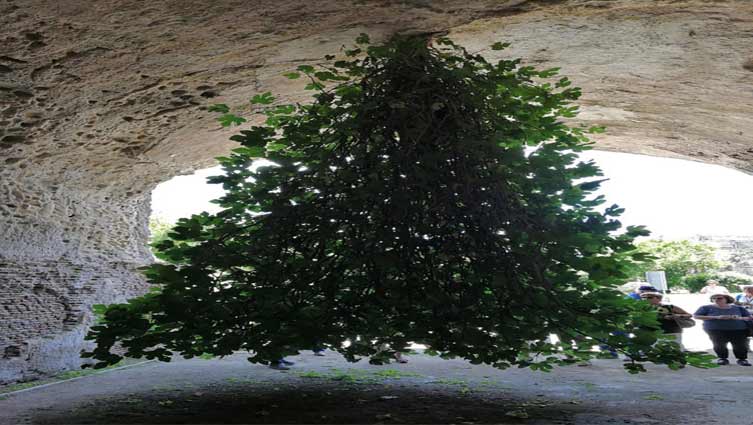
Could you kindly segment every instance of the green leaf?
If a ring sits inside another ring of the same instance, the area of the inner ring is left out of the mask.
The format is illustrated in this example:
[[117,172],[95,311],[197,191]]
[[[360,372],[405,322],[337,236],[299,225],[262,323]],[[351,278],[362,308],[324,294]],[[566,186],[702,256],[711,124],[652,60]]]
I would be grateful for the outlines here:
[[207,110],[210,112],[219,112],[224,114],[229,113],[229,107],[225,104],[216,104],[209,106]]
[[286,144],[276,143],[271,143],[266,146],[267,151],[274,152],[282,150],[286,148]]
[[233,114],[225,114],[217,118],[217,119],[223,127],[229,127],[233,125],[240,125],[247,121],[245,118],[237,116]]
[[265,112],[269,115],[288,115],[292,114],[296,111],[296,107],[293,105],[278,105],[273,109],[269,111]]
[[357,56],[362,53],[362,50],[359,48],[355,48],[357,49],[349,49],[344,51],[345,55],[349,57],[353,57]]
[[579,189],[583,191],[592,191],[598,189],[602,183],[609,180],[610,179],[598,179],[600,180],[595,180],[587,182],[582,183],[578,185]]
[[322,84],[318,82],[313,82],[309,84],[308,84],[303,88],[306,90],[320,90],[324,89],[325,86]]
[[370,39],[368,35],[364,33],[360,33],[358,37],[355,40],[356,44],[368,44],[370,43]]
[[289,79],[296,79],[300,78],[301,74],[297,72],[289,72],[282,75],[286,77]]
[[569,86],[572,84],[570,80],[566,77],[562,77],[555,85],[555,87],[560,88],[564,88]]
[[538,72],[538,76],[542,78],[548,78],[554,76],[558,74],[561,68],[555,67]]
[[253,97],[250,102],[253,104],[257,104],[264,105],[270,104],[276,99],[272,96],[271,92],[266,92],[261,94],[253,96]]
[[332,80],[337,79],[337,76],[333,73],[329,71],[320,71],[314,73],[314,76],[318,79],[322,81]]
[[502,50],[510,46],[510,44],[509,43],[495,42],[495,43],[491,45],[491,49],[494,50]]
[[257,158],[264,157],[266,153],[264,147],[258,146],[250,147],[237,148],[233,150],[233,152],[252,158]]

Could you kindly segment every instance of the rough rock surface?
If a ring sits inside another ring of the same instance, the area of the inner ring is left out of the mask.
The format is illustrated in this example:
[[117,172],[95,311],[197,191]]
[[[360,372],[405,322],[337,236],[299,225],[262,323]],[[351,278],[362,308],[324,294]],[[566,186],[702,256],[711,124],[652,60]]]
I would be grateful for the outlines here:
[[259,1],[231,0],[98,0],[0,0],[0,382],[27,378],[76,365],[91,304],[119,300],[145,290],[146,284],[134,269],[152,260],[146,248],[150,192],[157,183],[212,163],[212,158],[228,150],[227,131],[220,129],[205,106],[221,102],[240,108],[255,93],[270,90],[287,100],[305,99],[300,87],[279,76],[300,63],[313,63],[365,31],[378,39],[396,31],[447,32],[457,41],[490,57],[486,46],[497,39],[514,43],[506,54],[525,57],[529,63],[542,67],[558,66],[584,90],[582,120],[609,126],[609,133],[597,141],[602,149],[695,159],[753,172],[753,2],[630,0],[598,1],[398,0]]

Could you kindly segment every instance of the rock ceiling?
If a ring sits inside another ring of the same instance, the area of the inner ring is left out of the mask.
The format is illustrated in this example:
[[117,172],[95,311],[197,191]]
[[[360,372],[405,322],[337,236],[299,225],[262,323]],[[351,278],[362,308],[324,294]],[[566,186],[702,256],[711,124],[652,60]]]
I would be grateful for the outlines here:
[[171,0],[145,2],[137,0],[7,0],[0,4],[0,177],[34,181],[42,186],[63,184],[139,193],[170,176],[212,163],[211,159],[229,149],[228,132],[220,129],[205,106],[219,102],[241,106],[256,92],[269,90],[288,98],[302,98],[301,89],[279,75],[303,62],[313,62],[351,42],[359,32],[368,32],[374,39],[395,31],[448,31],[453,38],[473,50],[483,51],[492,41],[503,40],[514,44],[505,54],[524,57],[527,62],[542,67],[558,66],[584,90],[582,119],[608,126],[608,134],[598,140],[601,149],[696,159],[753,172],[753,1],[519,1],[463,0],[363,1],[317,0],[313,1]]

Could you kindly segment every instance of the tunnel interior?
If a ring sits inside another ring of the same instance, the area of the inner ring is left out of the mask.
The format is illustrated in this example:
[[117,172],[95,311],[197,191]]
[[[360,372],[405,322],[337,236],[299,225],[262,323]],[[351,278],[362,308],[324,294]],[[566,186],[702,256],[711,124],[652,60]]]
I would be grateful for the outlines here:
[[[753,4],[746,2],[652,2],[516,1],[494,6],[492,2],[443,0],[424,8],[407,2],[327,2],[314,15],[299,12],[306,2],[219,2],[186,1],[177,13],[172,1],[155,1],[147,7],[135,0],[110,0],[90,6],[77,1],[11,0],[0,5],[0,262],[0,383],[11,382],[78,367],[87,327],[92,323],[91,305],[123,301],[144,292],[148,286],[137,269],[153,260],[147,247],[151,192],[159,182],[211,165],[234,145],[228,139],[234,130],[221,129],[207,106],[221,102],[250,113],[248,98],[269,90],[286,102],[307,100],[301,85],[286,80],[281,74],[302,63],[313,63],[351,43],[363,31],[377,41],[399,31],[445,33],[460,44],[494,59],[496,55],[524,58],[525,63],[543,68],[556,67],[583,89],[580,122],[607,126],[608,132],[595,139],[598,149],[696,160],[753,173],[753,98],[750,47],[753,37]],[[513,44],[501,53],[487,48],[499,39]]]

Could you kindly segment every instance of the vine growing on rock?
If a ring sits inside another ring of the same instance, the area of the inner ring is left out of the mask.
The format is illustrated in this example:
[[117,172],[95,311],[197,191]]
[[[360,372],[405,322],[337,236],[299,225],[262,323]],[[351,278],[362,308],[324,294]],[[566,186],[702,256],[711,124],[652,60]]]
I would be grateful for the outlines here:
[[[623,298],[614,287],[624,281],[626,262],[640,260],[631,241],[647,231],[631,226],[618,236],[620,207],[611,206],[602,213],[595,210],[604,200],[590,196],[599,185],[600,170],[591,162],[577,162],[576,153],[590,147],[585,129],[566,126],[560,119],[574,117],[580,91],[566,78],[555,79],[556,69],[540,71],[510,59],[492,63],[442,38],[432,45],[420,37],[397,37],[381,46],[370,46],[365,35],[339,61],[330,55],[319,69],[305,64],[286,76],[292,79],[306,78],[314,94],[312,104],[277,104],[269,92],[252,99],[267,117],[265,125],[249,127],[231,138],[242,146],[220,160],[225,174],[209,179],[228,191],[218,202],[223,211],[181,219],[158,248],[169,263],[151,265],[145,273],[158,290],[106,310],[103,324],[93,327],[89,336],[98,346],[84,355],[98,360],[98,368],[121,359],[112,349],[119,342],[129,356],[168,360],[175,351],[188,358],[206,353],[221,356],[240,350],[250,351],[250,362],[268,362],[318,345],[336,350],[352,361],[367,356],[375,363],[387,362],[394,351],[405,351],[410,341],[427,345],[430,352],[503,368],[513,365],[541,370],[601,355],[590,348],[597,342],[607,343],[638,360],[625,365],[632,372],[643,370],[642,359],[679,368],[682,362],[705,366],[703,355],[682,353],[675,343],[659,339],[655,313],[647,306]],[[245,122],[225,105],[215,105],[224,126]],[[256,168],[250,163],[262,157],[275,164]],[[496,42],[494,51],[507,47]],[[376,350],[387,343],[391,350]]]

